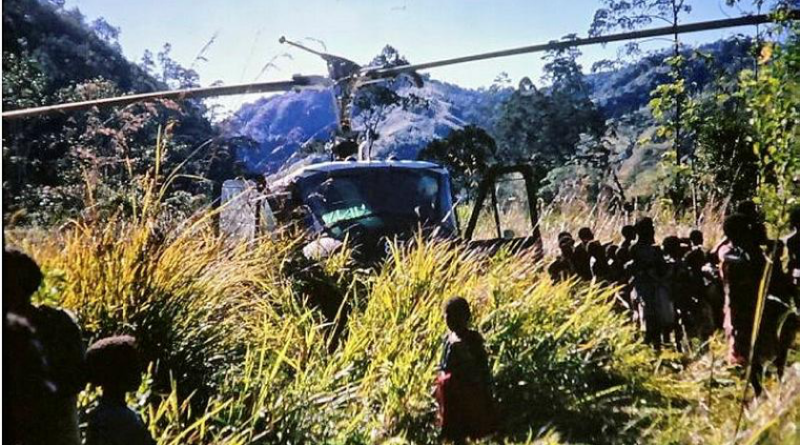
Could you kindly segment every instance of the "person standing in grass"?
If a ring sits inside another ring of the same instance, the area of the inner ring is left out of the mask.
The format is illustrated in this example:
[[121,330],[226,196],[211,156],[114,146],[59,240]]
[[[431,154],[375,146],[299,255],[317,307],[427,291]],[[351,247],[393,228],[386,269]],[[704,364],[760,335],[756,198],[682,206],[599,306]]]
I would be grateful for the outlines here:
[[623,240],[619,248],[627,250],[635,243],[637,235],[636,228],[632,225],[624,225],[621,229],[621,233]]
[[631,260],[630,250],[636,239],[636,230],[634,226],[630,225],[624,225],[621,229],[621,233],[623,240],[616,252],[615,264],[616,264],[618,284],[622,285],[618,297],[622,304],[629,309],[631,316],[635,319],[635,308],[631,298],[631,277],[626,268]]
[[573,261],[574,245],[574,241],[572,237],[569,233],[563,233],[559,235],[558,243],[561,253],[548,267],[548,272],[553,283],[557,283],[568,280],[574,277],[576,273]]
[[663,335],[674,325],[674,309],[670,296],[670,289],[665,280],[667,270],[662,251],[655,243],[655,228],[651,218],[645,217],[636,222],[637,242],[631,248],[631,260],[629,264],[629,270],[632,277],[632,300],[637,308],[639,322],[645,329],[645,341],[653,345],[656,349],[660,349]]
[[724,328],[729,349],[728,360],[731,364],[746,365],[748,357],[752,330],[760,283],[766,262],[766,258],[752,235],[753,230],[751,218],[742,214],[733,214],[724,221],[723,230],[728,242],[719,249],[720,272],[723,282],[725,296],[724,319]]
[[481,334],[469,328],[471,313],[468,302],[463,297],[454,297],[447,301],[444,309],[446,322],[449,330],[444,339],[444,347],[436,383],[436,397],[438,404],[438,418],[443,439],[457,444],[465,443],[468,438],[474,439],[488,436],[496,429],[496,417],[491,390],[491,377],[487,354]]
[[594,239],[594,235],[591,229],[587,227],[582,227],[578,232],[579,243],[575,246],[573,255],[576,272],[580,278],[587,281],[591,281],[592,279],[591,256],[589,250],[589,245]]
[[606,249],[599,241],[595,240],[588,243],[588,252],[590,256],[591,273],[593,281],[598,282],[611,282],[611,272],[607,256],[606,255]]
[[87,364],[90,382],[102,388],[102,395],[98,406],[90,413],[86,438],[86,445],[151,445],[155,443],[138,414],[126,405],[126,393],[135,391],[141,383],[141,367],[135,340],[132,336],[116,336],[102,339],[94,343],[87,352]]
[[[18,443],[33,443],[75,445],[80,444],[77,411],[77,396],[85,384],[85,350],[81,331],[74,316],[65,310],[44,305],[33,306],[31,299],[43,281],[43,274],[35,261],[23,252],[7,248],[3,254],[3,311],[7,322],[12,318],[16,321],[8,326],[15,327],[17,336],[27,342],[26,349],[30,354],[25,357],[13,357],[12,366],[21,366],[14,373],[33,368],[31,363],[22,363],[26,360],[36,360],[39,364],[35,367],[42,377],[37,377],[40,394],[44,398],[23,400],[27,406],[21,408],[30,412],[27,418],[36,419],[26,431],[18,431],[23,439]],[[34,375],[20,375],[29,384]],[[24,390],[22,386],[15,390]]]

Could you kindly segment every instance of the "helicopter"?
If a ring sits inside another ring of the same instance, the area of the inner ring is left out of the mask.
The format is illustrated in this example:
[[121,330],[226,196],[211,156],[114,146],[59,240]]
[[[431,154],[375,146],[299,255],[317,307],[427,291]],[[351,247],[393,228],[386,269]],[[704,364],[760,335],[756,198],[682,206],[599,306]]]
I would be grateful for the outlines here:
[[[352,103],[360,88],[405,75],[419,88],[424,80],[414,71],[408,70],[374,77],[370,75],[373,67],[364,67],[346,58],[314,50],[281,36],[279,41],[320,57],[326,62],[338,119],[337,129],[326,147],[332,160],[306,166],[280,179],[266,183],[259,187],[251,181],[232,179],[224,182],[221,201],[224,206],[221,216],[220,227],[225,233],[250,238],[299,221],[311,240],[302,250],[308,259],[320,259],[334,252],[346,241],[352,242],[354,259],[361,264],[374,264],[388,255],[390,241],[408,241],[420,230],[427,236],[448,239],[459,239],[461,234],[448,171],[442,166],[426,161],[389,159],[372,160],[365,140],[359,141],[360,133],[351,128]],[[507,244],[515,251],[535,247],[541,252],[541,241],[537,225],[535,198],[537,186],[533,169],[524,165],[496,167],[486,177],[474,206],[475,222],[471,219],[463,238],[473,247],[492,252]],[[519,177],[528,207],[530,226],[518,237],[513,230],[500,228],[497,192],[491,183],[515,172]],[[494,211],[497,237],[492,240],[472,241],[479,212],[490,195],[492,199],[491,207]]]
[[[532,250],[539,258],[542,253],[536,202],[538,182],[534,166],[529,164],[492,167],[480,183],[466,227],[461,231],[447,169],[437,164],[422,161],[393,159],[373,160],[368,152],[360,149],[359,134],[351,125],[352,102],[360,87],[407,75],[416,83],[421,82],[418,71],[482,60],[581,46],[766,23],[774,19],[768,15],[749,16],[558,41],[423,63],[394,66],[363,66],[344,57],[317,51],[281,36],[279,42],[316,55],[326,61],[328,76],[295,75],[289,81],[265,82],[148,93],[2,112],[2,120],[21,119],[52,113],[80,111],[96,107],[121,106],[152,100],[197,98],[254,93],[298,91],[309,89],[332,89],[337,111],[337,129],[327,145],[331,161],[309,165],[275,181],[264,180],[261,184],[241,179],[225,180],[221,195],[220,230],[233,238],[252,238],[258,235],[273,233],[288,224],[298,223],[308,233],[308,242],[302,249],[308,259],[320,259],[335,251],[347,240],[356,246],[355,255],[368,264],[385,257],[390,240],[408,239],[420,230],[428,236],[464,240],[470,247],[493,253],[505,245],[513,251]],[[513,198],[527,214],[528,227],[513,230],[502,225],[498,188],[509,182],[516,182]],[[479,220],[488,211],[493,228],[490,235],[480,239],[476,236]],[[791,11],[791,20],[800,17],[799,11]]]

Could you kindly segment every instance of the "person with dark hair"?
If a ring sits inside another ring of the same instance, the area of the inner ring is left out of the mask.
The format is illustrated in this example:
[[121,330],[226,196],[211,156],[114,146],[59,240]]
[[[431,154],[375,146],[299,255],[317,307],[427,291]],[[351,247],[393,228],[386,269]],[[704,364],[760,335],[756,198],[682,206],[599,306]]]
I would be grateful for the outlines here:
[[548,273],[553,283],[557,283],[568,280],[576,275],[575,268],[573,263],[574,241],[569,233],[561,233],[558,239],[560,254],[548,267]]
[[453,297],[447,301],[444,308],[446,323],[449,329],[444,339],[444,346],[437,379],[436,394],[438,405],[438,416],[443,439],[457,443],[465,443],[468,438],[476,439],[490,435],[496,428],[496,416],[491,391],[491,377],[487,354],[481,334],[469,328],[471,313],[468,302],[463,297]]
[[623,240],[617,251],[617,258],[623,268],[630,260],[630,250],[634,243],[637,236],[635,227],[631,225],[626,225],[622,227],[621,232]]
[[588,281],[592,279],[591,262],[591,256],[589,252],[588,244],[594,240],[594,235],[590,228],[586,227],[582,227],[577,234],[580,241],[574,249],[573,262],[578,276],[582,279]]
[[4,312],[3,329],[3,361],[7,367],[4,371],[5,388],[3,398],[3,408],[4,442],[12,444],[40,444],[51,443],[53,439],[48,428],[43,428],[43,420],[48,420],[50,415],[48,408],[55,397],[57,388],[50,380],[48,367],[45,360],[44,352],[34,330],[25,318],[15,314]]
[[628,249],[632,246],[636,239],[637,235],[636,228],[632,225],[624,225],[621,230],[621,234],[623,238],[623,242],[621,244],[620,248]]
[[760,283],[766,259],[752,236],[752,219],[746,215],[737,213],[730,216],[724,221],[723,228],[728,244],[720,248],[720,270],[725,294],[724,327],[729,349],[728,360],[733,364],[746,365]]
[[31,303],[32,296],[40,286],[44,276],[34,260],[20,251],[6,248],[3,255],[3,311],[5,315],[12,314],[18,318],[18,328],[23,320],[28,326],[28,341],[36,343],[43,356],[41,360],[48,384],[53,392],[40,406],[35,408],[37,425],[31,433],[35,435],[45,443],[76,445],[80,443],[77,412],[77,395],[85,384],[84,367],[84,346],[80,329],[74,317],[67,311],[43,305],[35,306]]
[[800,205],[796,205],[790,212],[790,227],[794,230],[793,234],[786,238],[785,244],[788,254],[787,273],[793,285],[800,288]]
[[690,284],[690,273],[682,258],[684,253],[680,239],[676,236],[667,236],[662,241],[662,248],[667,267],[664,279],[669,288],[670,298],[674,306],[675,316],[675,322],[671,329],[675,332],[676,349],[682,353],[682,341],[684,332],[695,332],[695,320],[698,316],[698,304],[694,297]]
[[623,240],[616,252],[616,261],[617,267],[618,283],[623,286],[620,290],[618,296],[623,305],[630,309],[632,317],[636,317],[634,304],[631,300],[631,287],[630,283],[632,278],[629,273],[628,268],[630,260],[631,262],[630,250],[636,239],[636,231],[634,225],[624,225],[621,230]]
[[662,251],[655,243],[655,229],[651,218],[645,217],[636,222],[637,242],[631,248],[631,261],[628,268],[632,278],[632,301],[637,309],[639,322],[645,329],[645,341],[653,345],[656,349],[660,349],[663,335],[670,330],[674,323],[674,308],[669,295],[669,288],[664,279],[666,267]]
[[600,242],[595,240],[590,242],[588,245],[588,252],[590,256],[590,262],[592,277],[596,282],[609,282],[611,274],[607,256],[606,255],[606,250]]
[[[774,359],[779,377],[783,375],[789,349],[794,341],[800,322],[796,314],[791,311],[792,300],[797,298],[797,289],[792,286],[781,268],[775,268],[769,282],[768,295],[764,301],[763,312],[754,349],[750,351],[759,295],[767,258],[761,247],[762,235],[754,226],[760,223],[747,215],[735,214],[726,219],[723,228],[726,236],[730,241],[726,249],[721,251],[721,271],[725,292],[725,331],[729,347],[728,361],[735,365],[746,366],[752,355],[751,383],[754,387],[756,395],[760,395],[762,388],[760,381],[764,362]],[[773,252],[781,252],[780,242],[766,240],[767,247],[771,247]]]
[[724,298],[717,270],[713,267],[709,252],[705,250],[703,233],[695,228],[689,235],[690,249],[683,257],[683,261],[688,269],[687,288],[694,304],[694,312],[692,316],[692,321],[697,334],[704,338],[709,337],[717,327],[722,329]]
[[573,237],[571,233],[567,231],[563,231],[558,234],[557,238],[559,241],[563,238],[568,238],[573,239]]
[[87,365],[90,383],[103,388],[99,404],[89,415],[86,437],[86,445],[151,445],[155,443],[138,414],[126,405],[126,393],[136,390],[141,382],[141,366],[135,338],[124,335],[104,338],[91,345],[87,352]]
[[594,235],[592,231],[589,227],[581,227],[578,232],[578,236],[582,243],[586,243],[587,244],[592,241],[594,240]]
[[[742,218],[747,221],[751,230],[756,230],[756,223],[761,222],[763,223],[763,219],[756,203],[751,200],[745,200],[738,203],[734,211],[731,215],[738,215],[737,218]],[[710,250],[710,259],[714,265],[719,266],[724,253],[730,249],[730,241],[728,237],[724,235],[720,241]]]
[[703,233],[699,230],[695,229],[690,232],[689,240],[690,244],[690,250],[684,255],[683,259],[687,266],[693,272],[700,276],[701,274],[701,270],[708,261],[708,254],[704,248],[704,238]]

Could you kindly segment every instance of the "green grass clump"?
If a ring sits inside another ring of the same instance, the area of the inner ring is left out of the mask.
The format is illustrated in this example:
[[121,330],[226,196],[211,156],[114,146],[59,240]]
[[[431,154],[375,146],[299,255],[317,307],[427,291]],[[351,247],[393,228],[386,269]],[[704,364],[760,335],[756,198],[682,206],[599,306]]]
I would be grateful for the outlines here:
[[[394,246],[391,256],[379,270],[357,270],[343,251],[314,268],[330,294],[308,295],[306,265],[297,256],[298,239],[290,236],[260,239],[236,245],[214,233],[212,213],[203,213],[185,221],[170,221],[156,206],[131,219],[71,225],[56,233],[8,232],[8,239],[34,255],[48,275],[39,297],[75,310],[89,340],[122,332],[138,336],[151,367],[142,389],[133,399],[160,444],[195,443],[436,443],[435,406],[431,391],[445,327],[440,307],[447,298],[458,294],[471,301],[475,325],[487,338],[502,426],[497,439],[509,443],[730,443],[734,430],[741,377],[722,363],[722,340],[683,356],[667,352],[658,355],[643,343],[625,315],[617,313],[611,301],[614,289],[575,283],[553,285],[531,257],[500,253],[491,259],[453,243],[416,240],[408,246]],[[773,383],[764,402],[748,409],[740,437],[756,443],[796,443],[800,380],[797,369],[789,369],[781,394]],[[337,348],[330,347],[337,320],[327,320],[315,306],[322,299],[343,297],[351,310]],[[82,403],[89,407],[96,392],[87,390]]]

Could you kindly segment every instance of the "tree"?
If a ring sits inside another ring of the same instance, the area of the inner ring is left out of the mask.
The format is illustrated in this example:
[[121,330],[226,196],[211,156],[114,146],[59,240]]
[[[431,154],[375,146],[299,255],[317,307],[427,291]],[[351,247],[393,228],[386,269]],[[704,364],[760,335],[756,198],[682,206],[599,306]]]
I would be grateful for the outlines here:
[[121,47],[119,43],[120,28],[112,26],[104,18],[100,17],[93,21],[90,26],[97,36],[107,44],[119,52],[121,52]]
[[[160,69],[158,73],[159,80],[173,88],[183,89],[199,87],[199,74],[193,69],[184,67],[170,56],[172,49],[171,44],[165,43],[160,51],[157,55]],[[142,62],[146,62],[145,58]]]
[[784,44],[768,43],[762,49],[759,61],[760,66],[759,75],[755,76],[753,72],[743,72],[741,79],[741,96],[746,106],[748,118],[752,133],[750,140],[754,154],[758,159],[759,171],[757,197],[766,212],[768,220],[779,230],[786,226],[788,209],[800,201],[800,110],[800,78],[797,74],[800,69],[800,25],[794,22],[784,27]]
[[452,131],[446,138],[432,141],[419,153],[419,158],[444,165],[448,168],[454,187],[454,191],[464,191],[470,198],[476,190],[481,180],[491,165],[496,162],[497,148],[495,141],[485,130],[473,125],[469,125],[461,129]]
[[518,88],[502,106],[496,129],[501,155],[504,159],[511,161],[535,160],[543,169],[550,169],[564,164],[575,157],[579,146],[585,138],[595,142],[605,133],[605,119],[590,98],[589,91],[581,67],[577,62],[580,52],[574,48],[550,52],[546,55],[543,80],[549,84],[545,89],[537,89],[528,77],[521,80]]
[[[650,25],[654,22],[661,22],[669,26],[677,27],[683,15],[691,12],[691,7],[688,0],[601,0],[602,7],[596,11],[589,32],[590,36],[595,37],[619,30],[634,30]],[[630,42],[626,47],[628,54],[639,52],[638,42]],[[677,32],[675,33],[672,42],[676,49],[680,44]]]
[[[155,161],[153,148],[160,129],[169,128],[169,143],[163,144],[162,171],[168,172],[180,165],[182,174],[172,182],[167,195],[189,197],[185,202],[202,203],[215,196],[214,184],[233,176],[237,168],[233,146],[216,138],[217,132],[206,118],[203,102],[186,100],[181,102],[163,101],[131,105],[127,107],[50,115],[4,122],[3,143],[3,167],[4,217],[19,211],[27,216],[18,221],[46,224],[58,223],[64,219],[91,214],[98,216],[128,210],[139,192],[138,186]],[[98,30],[78,19],[78,15],[37,0],[10,0],[3,3],[4,39],[3,68],[3,108],[12,109],[99,98],[166,88],[165,83],[127,61],[113,45],[97,36]],[[162,51],[157,65],[153,62],[153,69],[168,73],[164,79],[171,83],[195,83],[196,77],[169,57],[169,51]],[[113,37],[115,28],[105,25],[108,36]]]
[[718,198],[727,199],[731,202],[738,202],[753,198],[756,192],[758,175],[758,159],[752,149],[750,129],[746,124],[748,117],[745,103],[738,93],[738,86],[734,84],[729,91],[723,91],[693,100],[697,105],[699,119],[697,120],[696,172],[699,186],[707,198]]
[[[688,0],[601,0],[603,5],[595,14],[590,30],[590,36],[599,36],[615,30],[632,30],[647,26],[654,22],[662,22],[676,29],[672,39],[673,55],[667,62],[671,69],[671,83],[660,86],[653,92],[655,113],[663,123],[661,134],[672,138],[674,155],[665,157],[665,161],[672,161],[676,166],[667,168],[675,173],[673,186],[671,186],[673,203],[677,208],[685,195],[683,182],[681,181],[682,161],[685,154],[683,136],[682,116],[686,97],[686,87],[683,69],[685,61],[681,54],[681,45],[677,28],[683,15],[692,12]],[[628,54],[639,53],[638,43],[633,42],[626,45]]]
[[[417,73],[409,73],[359,87],[356,91],[353,103],[354,121],[356,125],[360,125],[367,145],[367,156],[371,155],[373,145],[381,137],[379,129],[389,114],[395,109],[408,110],[415,108],[426,108],[430,105],[427,100],[411,91],[409,87],[422,87],[422,79]],[[409,64],[407,60],[394,48],[388,45],[383,48],[381,53],[373,59],[369,66],[395,67]]]

